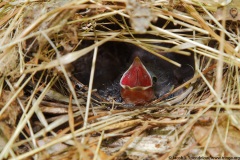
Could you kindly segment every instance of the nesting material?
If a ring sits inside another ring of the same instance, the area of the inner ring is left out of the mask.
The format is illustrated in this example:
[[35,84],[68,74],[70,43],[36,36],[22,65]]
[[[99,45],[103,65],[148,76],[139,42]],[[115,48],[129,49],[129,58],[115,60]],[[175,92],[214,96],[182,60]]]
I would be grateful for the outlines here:
[[[240,157],[240,141],[239,137],[240,127],[240,78],[239,69],[240,63],[239,40],[239,18],[240,8],[238,0],[215,0],[210,2],[206,0],[159,0],[155,1],[147,0],[116,0],[112,1],[104,0],[100,1],[86,0],[51,0],[47,2],[37,1],[22,1],[0,2],[0,106],[0,159],[95,159],[165,159],[175,157],[234,157]],[[124,73],[124,69],[130,66],[130,55],[128,51],[119,53],[123,56],[115,63],[119,72],[116,79],[109,81],[110,74],[104,74],[106,70],[102,70],[103,79],[94,79],[94,75],[101,73],[97,66],[106,62],[108,57],[119,55],[113,44],[106,50],[102,50],[106,44],[118,43],[137,47],[167,64],[175,66],[172,74],[182,78],[180,82],[166,84],[155,99],[144,105],[136,106],[123,103],[120,96],[118,76]],[[195,72],[190,76],[184,77],[179,70],[179,66],[189,66]],[[179,61],[169,56],[164,56],[170,52],[185,57]],[[87,75],[82,81],[75,75],[86,71]],[[194,64],[186,64],[184,60],[192,56]],[[76,64],[82,65],[86,61],[90,67],[76,68]],[[113,87],[108,91],[102,84]],[[97,80],[104,80],[96,86]],[[102,59],[99,64],[100,55],[104,55]],[[126,66],[117,64],[122,61]]]

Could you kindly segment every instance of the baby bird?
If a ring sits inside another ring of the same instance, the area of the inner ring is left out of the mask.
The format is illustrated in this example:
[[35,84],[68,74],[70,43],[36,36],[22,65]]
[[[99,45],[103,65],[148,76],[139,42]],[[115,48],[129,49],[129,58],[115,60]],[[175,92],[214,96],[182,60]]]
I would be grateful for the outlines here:
[[142,105],[147,103],[156,98],[154,94],[152,77],[146,68],[141,61],[139,57],[135,57],[135,58],[132,64],[128,69],[123,75],[121,78],[120,82],[121,90],[121,96],[123,99],[125,103],[138,105]]
[[[160,97],[167,93],[174,88],[185,82],[193,76],[194,72],[194,56],[186,56],[170,52],[158,53],[181,64],[183,67],[178,67],[160,58],[137,46],[127,43],[109,42],[99,47],[99,52],[97,57],[95,74],[94,75],[93,89],[97,89],[97,93],[102,97],[111,102],[113,98],[117,102],[123,102],[127,104],[139,105],[143,105],[148,103],[155,99]],[[81,82],[88,86],[91,69],[93,53],[92,52],[76,60],[73,65],[75,69],[73,75]],[[90,45],[86,41],[86,46]]]

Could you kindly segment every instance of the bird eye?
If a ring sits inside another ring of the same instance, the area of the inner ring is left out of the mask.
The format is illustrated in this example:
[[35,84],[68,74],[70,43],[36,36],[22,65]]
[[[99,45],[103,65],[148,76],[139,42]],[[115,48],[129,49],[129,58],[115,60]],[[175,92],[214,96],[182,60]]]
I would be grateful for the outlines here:
[[154,76],[152,78],[153,83],[156,83],[157,82],[157,78],[158,77]]

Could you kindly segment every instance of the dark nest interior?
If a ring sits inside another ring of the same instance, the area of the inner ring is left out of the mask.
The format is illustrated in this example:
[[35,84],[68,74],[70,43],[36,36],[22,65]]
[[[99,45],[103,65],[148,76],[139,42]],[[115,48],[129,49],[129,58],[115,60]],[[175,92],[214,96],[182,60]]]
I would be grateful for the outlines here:
[[136,160],[189,158],[187,159],[216,157],[235,158],[240,157],[240,105],[240,76],[239,72],[240,60],[240,29],[239,25],[240,17],[240,0],[234,0],[117,0],[87,0],[9,1],[0,1],[0,136],[0,159],[75,159],[90,160],[131,159]]

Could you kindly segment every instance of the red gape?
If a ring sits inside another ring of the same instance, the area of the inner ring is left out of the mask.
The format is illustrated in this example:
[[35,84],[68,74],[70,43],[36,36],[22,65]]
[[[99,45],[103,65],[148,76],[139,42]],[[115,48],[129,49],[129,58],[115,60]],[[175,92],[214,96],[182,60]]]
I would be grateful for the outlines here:
[[123,75],[120,81],[120,84],[122,88],[121,91],[121,95],[125,103],[129,103],[137,105],[140,105],[145,104],[155,98],[154,92],[152,86],[153,85],[151,76],[149,72],[147,70],[145,66],[144,66],[139,58],[140,57],[136,57],[133,62],[131,66],[129,68]]

